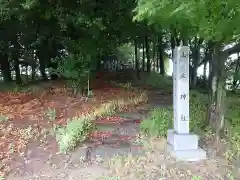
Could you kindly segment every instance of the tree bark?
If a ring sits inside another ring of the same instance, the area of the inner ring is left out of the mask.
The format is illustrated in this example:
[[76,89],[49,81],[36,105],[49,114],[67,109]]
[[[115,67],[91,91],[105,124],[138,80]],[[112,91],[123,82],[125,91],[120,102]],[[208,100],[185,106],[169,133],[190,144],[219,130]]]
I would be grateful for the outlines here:
[[145,36],[146,50],[147,64],[147,72],[151,72],[151,63],[150,54],[149,41],[148,36]]
[[171,48],[172,58],[173,60],[174,49],[176,46],[175,39],[173,34],[171,34],[170,43],[171,41]]
[[4,82],[10,82],[12,81],[11,70],[9,61],[8,56],[8,54],[6,53],[1,52],[0,55],[0,65],[3,76]]
[[143,46],[142,59],[142,70],[144,73],[145,69],[145,41],[144,39]]
[[236,92],[236,90],[238,87],[237,82],[239,81],[239,77],[238,74],[239,76],[240,66],[240,53],[238,53],[238,57],[236,61],[236,65],[235,70],[233,77],[233,81],[232,90],[234,92]]
[[16,82],[19,86],[20,84],[21,86],[22,82],[20,71],[19,62],[18,58],[18,54],[15,54],[13,58],[14,58],[14,67],[16,78]]
[[211,66],[211,88],[209,88],[209,99],[208,118],[209,124],[212,126],[216,133],[216,142],[218,142],[220,135],[221,131],[223,130],[224,124],[224,109],[225,111],[224,105],[225,101],[224,103],[226,93],[225,86],[226,81],[224,64],[225,60],[221,56],[221,45],[222,44],[218,43],[214,45],[213,58],[210,64]]
[[193,53],[192,51],[193,57],[193,65],[191,75],[190,87],[192,88],[196,88],[197,84],[197,71],[199,66],[198,65],[200,61],[200,43],[198,39],[196,38],[198,37],[195,37],[194,44]]
[[140,80],[139,64],[138,54],[138,50],[137,41],[136,38],[134,42],[135,46],[135,67],[137,74],[137,78]]
[[204,63],[203,74],[203,78],[205,87],[207,87],[207,83],[208,85],[207,80],[207,62]]
[[154,67],[153,70],[155,73],[156,69],[158,62],[157,64],[156,53],[156,40],[154,36],[153,43],[153,50],[152,54],[153,64]]
[[160,68],[160,73],[161,75],[165,75],[165,71],[164,58],[164,53],[163,44],[162,35],[161,33],[158,37],[158,50],[159,58],[158,56]]
[[43,54],[42,50],[37,50],[37,53],[36,54],[39,60],[39,63],[40,67],[39,67],[41,75],[42,75],[43,80],[48,80],[48,78],[46,72],[46,59],[44,55]]

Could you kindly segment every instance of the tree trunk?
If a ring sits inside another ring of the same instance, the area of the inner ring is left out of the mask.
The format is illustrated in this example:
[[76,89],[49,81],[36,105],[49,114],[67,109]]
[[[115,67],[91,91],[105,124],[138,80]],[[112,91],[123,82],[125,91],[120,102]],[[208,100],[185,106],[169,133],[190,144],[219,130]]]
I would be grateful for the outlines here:
[[147,72],[151,72],[151,65],[150,52],[149,43],[148,36],[145,36],[146,50],[147,64]]
[[20,84],[21,86],[22,82],[20,71],[19,62],[18,58],[18,54],[15,54],[14,57],[14,67],[16,78],[16,82],[19,86]]
[[158,50],[159,58],[158,56],[160,68],[160,73],[161,75],[165,75],[165,71],[164,58],[164,51],[163,47],[162,34],[159,36],[158,37]]
[[236,60],[236,64],[235,71],[233,76],[233,80],[232,91],[235,92],[236,92],[237,87],[238,89],[238,84],[237,84],[239,80],[239,76],[240,66],[240,53],[238,53],[238,59]]
[[136,38],[134,43],[135,45],[135,68],[137,72],[137,78],[140,80],[139,64],[138,54],[138,50],[137,41]]
[[153,45],[153,50],[152,54],[153,64],[154,67],[153,70],[155,73],[157,65],[158,64],[156,58],[156,40],[154,36]]
[[142,70],[144,73],[145,69],[145,41],[143,42],[143,46],[142,59]]
[[194,52],[195,50],[193,60],[193,65],[191,75],[191,85],[190,83],[191,88],[196,88],[197,84],[197,74],[198,66],[200,59],[200,48],[196,48],[195,47]]
[[42,75],[43,80],[48,80],[48,78],[46,72],[46,59],[44,55],[43,54],[42,50],[38,50],[36,54],[39,60],[39,63],[40,67],[39,67],[41,75]]
[[203,78],[206,83],[207,80],[207,72],[206,74],[207,68],[207,60],[204,64],[203,73]]
[[171,34],[171,39],[170,40],[171,44],[171,48],[172,58],[173,60],[174,49],[176,46],[175,39],[173,34]]
[[213,57],[213,58],[210,64],[211,64],[211,88],[209,88],[209,99],[208,118],[209,124],[212,126],[216,133],[216,142],[218,142],[219,138],[224,126],[224,103],[226,93],[225,86],[226,81],[225,76],[224,60],[220,54],[221,47],[220,43],[219,43],[214,46]]
[[4,82],[11,82],[12,80],[11,73],[10,64],[8,58],[8,54],[6,53],[1,52],[0,57],[0,65],[3,76]]

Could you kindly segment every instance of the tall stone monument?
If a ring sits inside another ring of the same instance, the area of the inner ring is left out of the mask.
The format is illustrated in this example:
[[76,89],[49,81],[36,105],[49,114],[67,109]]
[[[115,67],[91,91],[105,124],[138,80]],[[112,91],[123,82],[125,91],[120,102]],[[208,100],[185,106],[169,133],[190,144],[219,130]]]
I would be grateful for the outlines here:
[[167,138],[168,144],[168,150],[172,156],[178,160],[189,161],[196,161],[201,160],[206,158],[206,152],[202,149],[198,147],[199,137],[195,134],[191,134],[189,131],[189,46],[181,46],[175,48],[173,58],[173,90],[174,96],[173,94],[174,117],[174,125],[173,129],[168,130]]

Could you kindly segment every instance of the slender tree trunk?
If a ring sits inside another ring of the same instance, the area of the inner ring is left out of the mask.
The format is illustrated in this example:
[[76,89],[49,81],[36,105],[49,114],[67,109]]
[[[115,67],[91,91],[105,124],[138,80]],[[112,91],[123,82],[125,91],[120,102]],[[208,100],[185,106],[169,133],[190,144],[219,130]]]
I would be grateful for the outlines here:
[[38,53],[36,53],[39,60],[39,63],[40,67],[39,67],[41,75],[42,75],[43,80],[48,80],[48,78],[46,72],[46,59],[44,55],[43,54],[42,50],[41,49],[36,52]]
[[201,48],[197,47],[194,49],[195,53],[194,51],[193,64],[192,70],[191,74],[192,72],[191,76],[192,74],[191,79],[191,88],[196,88],[197,84],[197,74],[198,66],[200,59],[200,49]]
[[147,72],[151,72],[151,63],[150,52],[149,41],[148,36],[145,36],[146,50],[147,64]]
[[173,60],[174,49],[176,46],[175,39],[173,34],[171,34],[170,43],[171,41],[171,48],[172,58]]
[[205,83],[207,80],[207,60],[204,64],[204,66],[203,70],[204,68],[203,72],[203,76]]
[[134,41],[135,47],[135,68],[137,72],[137,78],[140,79],[139,65],[138,52],[137,40],[135,38],[135,43]]
[[142,56],[142,69],[143,73],[145,70],[145,40],[143,43],[143,47],[142,51],[143,49]]
[[22,84],[22,81],[20,71],[19,62],[18,58],[18,54],[15,54],[14,57],[14,66],[16,78],[16,82],[18,85]]
[[211,88],[209,88],[209,100],[208,119],[210,124],[216,132],[216,142],[218,143],[219,138],[224,126],[224,113],[225,107],[224,109],[226,91],[225,88],[225,81],[226,83],[225,74],[224,59],[220,56],[221,44],[219,43],[214,45],[213,58],[210,64],[211,66]]
[[1,52],[0,55],[0,65],[3,76],[4,82],[11,82],[12,80],[10,65],[8,58],[8,54],[6,53]]
[[154,67],[153,70],[155,73],[157,64],[156,55],[156,40],[154,37],[153,44],[153,53],[152,51],[153,55],[152,53],[153,65]]
[[160,73],[161,75],[165,75],[165,71],[164,58],[164,50],[163,45],[162,34],[158,36],[158,50],[159,58],[158,56],[160,68]]
[[238,77],[240,70],[240,53],[238,53],[238,58],[236,62],[235,73],[234,71],[233,80],[232,91],[235,92],[237,88],[237,84],[239,80],[239,75]]

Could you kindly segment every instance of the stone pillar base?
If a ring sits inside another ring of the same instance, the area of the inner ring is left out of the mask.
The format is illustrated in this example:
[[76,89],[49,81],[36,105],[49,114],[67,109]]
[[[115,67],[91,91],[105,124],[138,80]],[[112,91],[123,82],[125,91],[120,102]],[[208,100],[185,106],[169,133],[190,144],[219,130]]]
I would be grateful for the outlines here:
[[197,161],[206,159],[206,152],[202,149],[198,147],[198,142],[199,138],[197,135],[193,134],[179,134],[175,133],[173,129],[169,129],[167,135],[167,139],[168,145],[167,149],[171,156],[175,157],[177,160],[186,161]]

